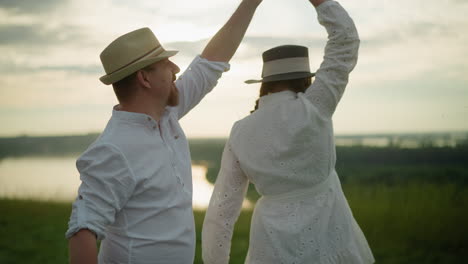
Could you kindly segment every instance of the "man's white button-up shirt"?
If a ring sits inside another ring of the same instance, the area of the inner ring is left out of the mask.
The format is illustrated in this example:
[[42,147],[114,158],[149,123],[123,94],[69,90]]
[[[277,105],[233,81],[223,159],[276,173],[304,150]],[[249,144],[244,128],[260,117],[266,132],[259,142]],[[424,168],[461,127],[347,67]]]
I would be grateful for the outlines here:
[[193,263],[195,248],[195,228],[192,207],[192,191],[191,160],[187,141],[178,120],[197,104],[217,83],[223,72],[229,70],[229,64],[220,62],[211,62],[198,56],[176,82],[180,98],[178,107],[168,107],[159,122],[144,114],[113,110],[112,116],[105,129],[98,139],[79,157],[76,164],[82,182],[78,191],[78,197],[74,203],[67,233],[67,239],[81,229],[90,229],[102,240],[99,255],[99,263]]

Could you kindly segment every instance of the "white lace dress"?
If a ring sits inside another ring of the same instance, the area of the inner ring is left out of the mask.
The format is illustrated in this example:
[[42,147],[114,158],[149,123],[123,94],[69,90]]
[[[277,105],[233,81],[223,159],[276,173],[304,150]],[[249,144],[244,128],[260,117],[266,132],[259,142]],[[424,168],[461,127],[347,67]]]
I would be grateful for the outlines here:
[[263,96],[259,103],[259,109],[252,114],[234,124],[230,137],[224,149],[220,170],[205,218],[202,233],[202,252],[204,263],[228,263],[233,228],[240,212],[243,199],[249,182],[254,184],[261,197],[256,204],[251,223],[249,247],[246,263],[255,264],[285,263],[289,264],[310,263],[374,263],[374,258],[365,238],[354,218],[342,191],[340,182],[335,170],[336,157],[332,123],[332,115],[348,81],[348,76],[357,62],[359,39],[354,23],[343,8],[336,1],[326,1],[317,8],[319,22],[326,27],[329,37],[325,50],[324,60],[317,72],[315,80],[305,93],[296,93],[288,91]]

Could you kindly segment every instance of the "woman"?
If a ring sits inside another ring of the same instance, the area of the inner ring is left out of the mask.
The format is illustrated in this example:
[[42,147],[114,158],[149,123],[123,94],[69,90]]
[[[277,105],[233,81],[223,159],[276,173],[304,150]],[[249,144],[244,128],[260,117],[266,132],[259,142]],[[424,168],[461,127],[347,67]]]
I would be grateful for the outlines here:
[[[263,53],[263,64],[262,80],[251,80],[246,83],[261,82],[260,96],[255,110],[247,117],[235,123],[223,153],[220,171],[205,219],[202,234],[203,259],[205,263],[228,263],[233,226],[239,214],[248,183],[252,182],[261,196],[256,205],[252,218],[249,248],[246,263],[347,263],[373,263],[374,259],[366,240],[352,214],[342,190],[335,168],[336,157],[332,123],[332,116],[348,81],[348,76],[357,62],[359,39],[354,23],[345,10],[336,1],[310,0],[317,10],[319,23],[326,27],[329,37],[325,50],[324,60],[316,74],[310,72],[307,47],[289,45],[276,47]],[[315,75],[315,80],[311,85],[311,78]]]

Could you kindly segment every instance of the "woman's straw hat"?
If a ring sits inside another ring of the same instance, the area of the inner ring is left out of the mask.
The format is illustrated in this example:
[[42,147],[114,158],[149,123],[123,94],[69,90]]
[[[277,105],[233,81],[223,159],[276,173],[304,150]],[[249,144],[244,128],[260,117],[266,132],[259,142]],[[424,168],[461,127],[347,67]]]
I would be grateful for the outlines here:
[[149,28],[141,28],[121,36],[108,45],[100,54],[100,58],[106,74],[99,79],[106,85],[114,83],[147,66],[161,60],[175,55],[178,51],[166,51],[161,45],[153,33]]

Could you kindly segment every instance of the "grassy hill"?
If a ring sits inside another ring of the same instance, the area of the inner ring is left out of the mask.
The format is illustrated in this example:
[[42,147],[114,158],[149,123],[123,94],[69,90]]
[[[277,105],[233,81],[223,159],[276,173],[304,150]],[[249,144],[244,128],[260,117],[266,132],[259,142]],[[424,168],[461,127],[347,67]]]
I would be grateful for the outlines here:
[[[343,184],[343,188],[354,215],[364,232],[374,253],[378,263],[466,263],[468,259],[468,191],[468,145],[460,144],[454,147],[438,147],[426,143],[417,148],[405,148],[394,145],[387,147],[337,146],[337,170]],[[70,204],[0,199],[0,263],[65,263],[67,259],[67,242],[64,237],[71,208]],[[63,137],[21,137],[0,139],[0,163],[2,158],[32,156],[77,156],[96,138],[97,134]],[[208,167],[207,179],[212,182],[216,179],[225,139],[194,139],[189,141],[191,150],[193,163]],[[247,250],[251,211],[243,211],[237,223],[232,245],[231,263],[243,263]],[[195,263],[201,263],[200,244],[200,232],[205,212],[195,212],[197,231],[197,250]],[[258,196],[252,187],[247,195],[253,202]]]

